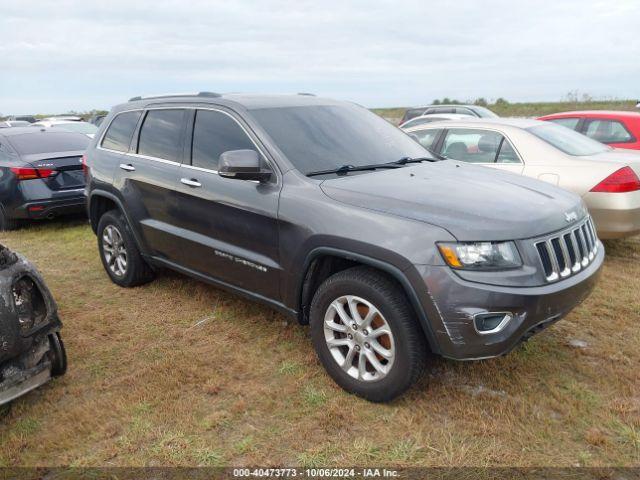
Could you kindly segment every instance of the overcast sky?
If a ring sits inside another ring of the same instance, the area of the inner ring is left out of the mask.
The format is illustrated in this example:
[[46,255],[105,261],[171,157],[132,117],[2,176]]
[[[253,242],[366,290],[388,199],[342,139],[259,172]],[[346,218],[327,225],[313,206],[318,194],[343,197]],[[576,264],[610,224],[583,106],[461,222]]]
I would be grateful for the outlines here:
[[557,100],[574,90],[597,97],[640,98],[640,4],[639,0],[491,1],[359,1],[337,0],[259,1],[113,0],[96,2],[89,0],[0,0],[0,111],[4,113],[49,113],[110,107],[135,95],[166,92],[215,91],[267,92],[272,93],[306,92],[355,101],[370,107],[401,106],[426,103],[445,96],[460,99],[504,97],[511,101]]

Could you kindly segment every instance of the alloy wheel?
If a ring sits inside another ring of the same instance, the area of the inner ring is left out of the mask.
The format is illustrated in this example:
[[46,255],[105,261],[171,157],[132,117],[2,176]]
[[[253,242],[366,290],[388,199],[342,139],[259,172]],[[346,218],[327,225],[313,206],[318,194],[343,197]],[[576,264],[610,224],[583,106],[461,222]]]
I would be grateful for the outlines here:
[[108,267],[113,274],[118,277],[122,277],[126,274],[127,268],[127,252],[122,235],[116,226],[112,225],[108,225],[103,229],[102,243],[103,253],[105,261]]
[[336,363],[350,376],[358,380],[369,382],[381,380],[391,371],[395,358],[395,342],[390,326],[378,308],[370,302],[357,296],[347,295],[336,299],[328,306],[324,319],[324,334],[327,346]]

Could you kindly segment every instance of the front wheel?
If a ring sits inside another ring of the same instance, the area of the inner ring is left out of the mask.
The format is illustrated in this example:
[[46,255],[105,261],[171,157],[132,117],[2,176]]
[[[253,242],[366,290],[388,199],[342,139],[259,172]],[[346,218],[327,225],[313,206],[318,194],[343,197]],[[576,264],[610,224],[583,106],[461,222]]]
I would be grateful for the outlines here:
[[415,320],[415,315],[402,289],[392,280],[378,271],[365,267],[354,267],[331,276],[318,289],[313,298],[310,317],[312,341],[321,362],[331,377],[344,389],[375,402],[389,401],[400,395],[414,383],[422,371],[426,354],[426,347],[423,335]]

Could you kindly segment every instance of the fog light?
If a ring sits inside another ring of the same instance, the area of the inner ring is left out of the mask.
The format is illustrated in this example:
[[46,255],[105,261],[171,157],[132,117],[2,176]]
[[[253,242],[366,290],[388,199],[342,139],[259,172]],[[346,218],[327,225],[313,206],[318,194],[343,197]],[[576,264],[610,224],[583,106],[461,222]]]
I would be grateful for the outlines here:
[[496,333],[504,329],[514,316],[509,312],[487,312],[474,315],[474,326],[477,332],[482,335]]

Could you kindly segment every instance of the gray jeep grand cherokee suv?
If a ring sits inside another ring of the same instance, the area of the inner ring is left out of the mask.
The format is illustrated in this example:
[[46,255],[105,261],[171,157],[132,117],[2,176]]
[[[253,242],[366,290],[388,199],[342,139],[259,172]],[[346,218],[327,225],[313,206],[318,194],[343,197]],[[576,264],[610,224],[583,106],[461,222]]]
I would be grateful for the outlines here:
[[388,401],[403,392],[420,375],[428,351],[453,359],[479,359],[505,354],[521,341],[564,316],[591,292],[605,255],[581,198],[544,182],[450,160],[439,161],[404,133],[361,106],[304,95],[277,96],[221,95],[205,92],[195,95],[136,98],[111,110],[86,154],[88,210],[104,268],[114,283],[128,288],[152,280],[155,267],[168,267],[268,304],[310,326],[313,344],[326,370],[341,387],[373,401]]

